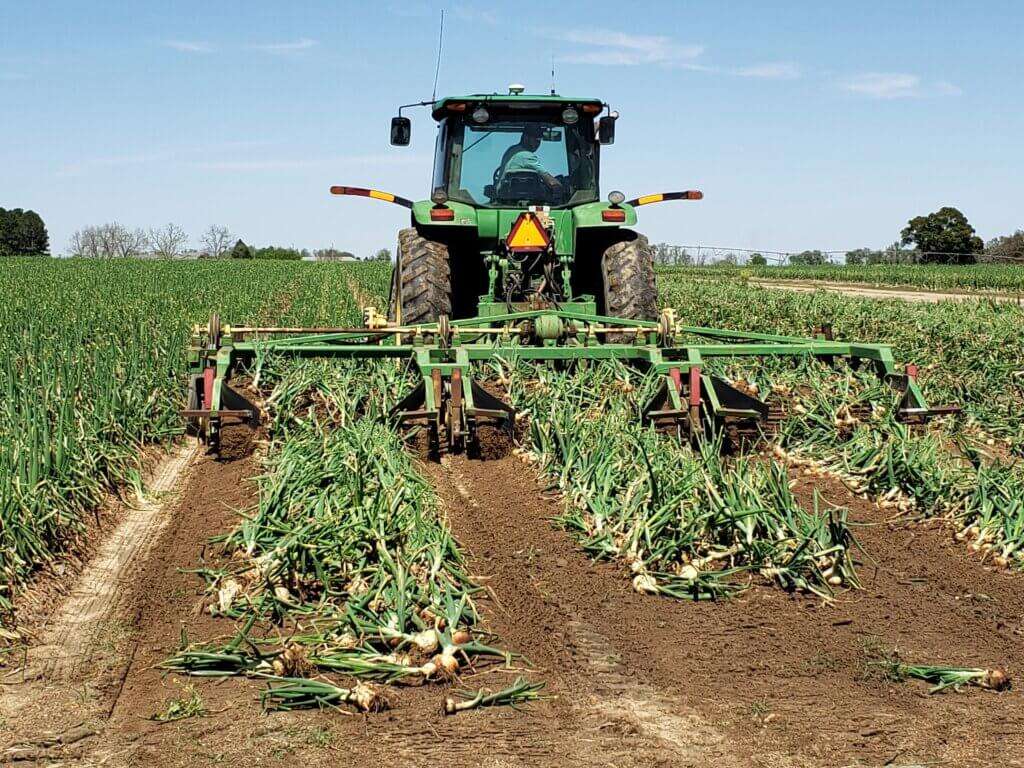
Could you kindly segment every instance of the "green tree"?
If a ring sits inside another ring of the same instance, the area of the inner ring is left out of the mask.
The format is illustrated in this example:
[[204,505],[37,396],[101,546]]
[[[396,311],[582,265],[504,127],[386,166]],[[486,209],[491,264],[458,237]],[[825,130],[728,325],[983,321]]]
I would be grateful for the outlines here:
[[827,263],[827,257],[819,250],[807,250],[799,253],[790,255],[789,260],[789,264],[795,266],[804,266],[821,265]]
[[239,238],[229,253],[230,258],[245,259],[252,259],[254,256],[252,248],[247,245]]
[[15,209],[7,210],[0,208],[0,255],[43,255],[48,253],[49,249],[48,235],[42,218],[32,210]]
[[884,259],[882,252],[868,248],[860,248],[845,253],[845,263],[848,265],[862,265],[882,263]]
[[374,256],[374,260],[385,261],[391,261],[391,253],[390,249],[386,248],[382,248],[376,252]]
[[976,255],[985,248],[982,239],[978,237],[964,214],[955,208],[946,206],[931,214],[912,218],[901,232],[901,245],[913,244],[918,253],[918,261],[922,263],[934,263],[967,264],[976,262]]
[[767,266],[767,260],[761,253],[755,253],[750,256],[748,260],[748,264],[752,266]]

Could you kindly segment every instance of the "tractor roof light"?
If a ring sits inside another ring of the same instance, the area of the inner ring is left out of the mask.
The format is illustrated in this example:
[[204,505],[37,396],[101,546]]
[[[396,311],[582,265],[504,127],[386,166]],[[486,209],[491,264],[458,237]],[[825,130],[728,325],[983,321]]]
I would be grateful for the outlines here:
[[478,106],[472,113],[472,118],[476,123],[481,124],[486,123],[489,118],[489,112],[484,106]]
[[433,203],[438,206],[444,206],[448,200],[448,196],[446,192],[441,186],[432,191],[430,198]]
[[576,109],[572,107],[567,107],[562,113],[562,120],[567,125],[573,125],[579,121],[579,114]]
[[625,200],[625,196],[623,192],[615,190],[608,193],[608,200],[611,205],[616,207],[622,204]]

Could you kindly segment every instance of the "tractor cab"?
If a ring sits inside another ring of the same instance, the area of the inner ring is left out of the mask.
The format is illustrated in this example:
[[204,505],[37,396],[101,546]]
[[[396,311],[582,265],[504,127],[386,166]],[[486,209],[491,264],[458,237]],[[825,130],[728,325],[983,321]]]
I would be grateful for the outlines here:
[[445,98],[434,107],[433,116],[439,122],[432,185],[433,191],[442,190],[448,199],[479,208],[523,208],[534,205],[562,208],[598,201],[599,135],[594,118],[604,108],[598,100],[512,94],[508,95],[476,95],[466,98]]

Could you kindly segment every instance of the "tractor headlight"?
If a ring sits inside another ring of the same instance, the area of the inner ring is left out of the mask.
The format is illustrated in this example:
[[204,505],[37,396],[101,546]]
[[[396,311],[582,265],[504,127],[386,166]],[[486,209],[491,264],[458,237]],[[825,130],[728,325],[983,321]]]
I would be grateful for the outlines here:
[[608,196],[608,200],[611,205],[616,206],[622,204],[625,200],[625,194],[618,190],[609,192]]
[[569,107],[562,112],[562,119],[565,124],[572,125],[578,122],[579,114],[575,108]]
[[489,118],[489,113],[487,109],[479,105],[472,113],[472,119],[477,123],[482,124],[487,122]]
[[444,189],[438,186],[431,194],[430,199],[435,205],[442,206],[448,201],[448,197]]

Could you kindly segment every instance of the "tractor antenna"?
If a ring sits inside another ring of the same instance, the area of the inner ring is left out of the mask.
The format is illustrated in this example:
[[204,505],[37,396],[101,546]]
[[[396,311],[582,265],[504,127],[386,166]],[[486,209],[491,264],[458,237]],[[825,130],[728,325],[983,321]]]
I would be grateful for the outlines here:
[[551,56],[551,86],[550,95],[556,95],[555,80],[555,64],[554,55],[552,51]]
[[444,9],[441,9],[440,14],[440,25],[435,74],[432,93],[432,102],[436,102],[436,95],[439,72],[441,64],[444,26]]

